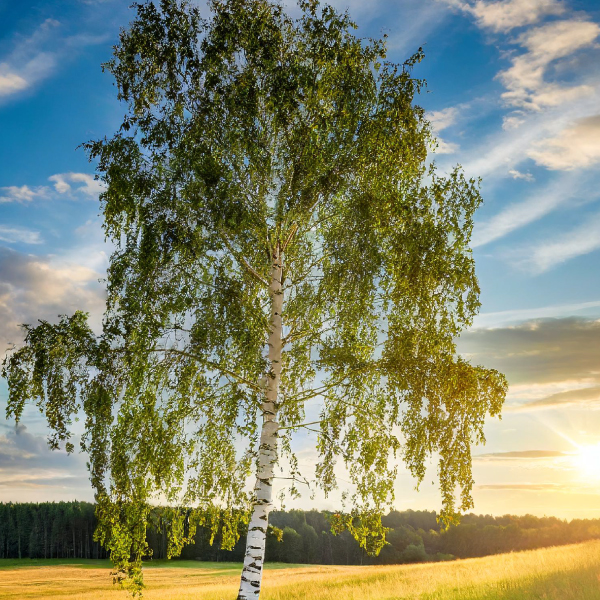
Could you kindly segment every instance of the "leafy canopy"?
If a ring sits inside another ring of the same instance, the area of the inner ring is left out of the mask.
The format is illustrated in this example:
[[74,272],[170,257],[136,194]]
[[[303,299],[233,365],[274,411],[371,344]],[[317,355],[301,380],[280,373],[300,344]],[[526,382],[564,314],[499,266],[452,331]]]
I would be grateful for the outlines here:
[[[412,67],[423,58],[420,51],[402,66],[385,61],[385,40],[358,39],[351,18],[313,0],[300,0],[301,17],[293,19],[270,0],[211,0],[212,19],[204,21],[195,7],[184,0],[164,0],[134,5],[138,16],[122,34],[106,69],[113,74],[126,115],[116,135],[85,145],[107,187],[100,197],[106,235],[116,247],[108,269],[106,311],[101,335],[93,334],[83,313],[26,329],[25,346],[9,355],[3,366],[10,385],[9,412],[19,418],[26,400],[35,400],[53,429],[51,444],[70,443],[72,418],[82,410],[86,419],[82,448],[89,453],[91,478],[99,508],[101,541],[110,548],[119,568],[140,582],[139,560],[146,553],[145,518],[153,498],[198,508],[193,520],[223,529],[225,545],[232,547],[251,501],[247,481],[256,460],[263,378],[269,369],[266,350],[270,301],[267,284],[273,248],[284,247],[284,355],[278,410],[282,450],[294,478],[299,477],[290,439],[300,427],[311,427],[317,434],[316,485],[329,494],[336,486],[336,462],[344,463],[354,490],[351,500],[357,512],[339,518],[334,527],[349,527],[365,547],[376,551],[381,545],[378,515],[392,502],[398,455],[420,482],[428,455],[439,456],[438,471],[446,521],[456,510],[455,490],[460,490],[460,509],[471,507],[471,443],[483,441],[484,416],[499,414],[507,386],[502,375],[456,358],[454,339],[477,313],[479,291],[469,244],[473,214],[481,202],[476,181],[466,179],[458,168],[444,178],[426,160],[435,143],[423,111],[412,101],[424,83],[410,76]],[[174,554],[186,542],[182,513],[173,512],[171,537]],[[309,401],[320,407],[319,423],[304,425],[304,409]]]

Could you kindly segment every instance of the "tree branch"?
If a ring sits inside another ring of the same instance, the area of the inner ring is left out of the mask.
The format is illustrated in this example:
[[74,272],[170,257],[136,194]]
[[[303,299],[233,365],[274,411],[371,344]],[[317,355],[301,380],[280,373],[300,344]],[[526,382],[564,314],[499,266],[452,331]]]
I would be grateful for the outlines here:
[[221,372],[223,375],[227,375],[261,393],[264,391],[259,385],[248,380],[239,374],[217,363],[187,352],[173,348],[165,348],[163,349],[154,349],[149,351],[156,353],[162,352],[178,354],[185,357],[190,358],[209,367]]
[[300,393],[299,397],[293,397],[288,400],[283,401],[281,405],[293,402],[303,402],[320,395],[332,388],[342,384],[345,379],[350,375],[357,373],[366,368],[373,366],[373,363],[368,363],[359,368],[353,369],[338,380],[329,383],[318,388],[311,389],[304,392],[304,397]]
[[298,225],[295,221],[292,226],[288,235],[281,249],[283,253],[293,238],[298,228]]
[[305,427],[312,425],[320,424],[324,421],[322,420],[319,421],[309,422],[308,423],[293,425],[281,427],[280,425],[279,430],[296,429],[296,428]]
[[290,480],[306,485],[310,488],[310,482],[306,479],[301,479],[294,477],[282,477],[274,476],[273,479],[286,480]]
[[224,232],[220,228],[218,230],[222,237],[223,241],[231,253],[236,259],[240,265],[244,267],[252,276],[260,282],[267,287],[269,286],[268,282],[255,270],[241,254],[236,251]]

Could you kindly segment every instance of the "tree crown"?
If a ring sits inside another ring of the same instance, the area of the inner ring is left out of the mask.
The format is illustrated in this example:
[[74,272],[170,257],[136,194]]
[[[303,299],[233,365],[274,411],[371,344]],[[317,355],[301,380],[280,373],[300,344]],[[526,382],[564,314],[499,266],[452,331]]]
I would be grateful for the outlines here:
[[[282,379],[278,405],[282,444],[293,481],[301,478],[290,437],[301,428],[313,429],[317,437],[316,485],[329,494],[336,486],[336,462],[343,462],[354,489],[351,500],[357,512],[339,516],[333,526],[348,529],[371,551],[381,547],[379,513],[394,500],[395,456],[400,456],[419,482],[424,477],[426,457],[436,453],[446,521],[456,512],[455,490],[461,490],[460,509],[472,506],[470,443],[483,441],[484,416],[499,414],[507,385],[502,375],[457,358],[454,340],[477,313],[479,291],[469,244],[473,214],[481,202],[477,181],[467,180],[459,169],[441,177],[426,157],[435,143],[422,109],[413,103],[424,82],[412,77],[411,68],[422,59],[421,50],[401,66],[386,61],[385,41],[357,38],[351,18],[313,0],[300,0],[301,17],[294,20],[270,0],[212,0],[212,20],[203,20],[197,9],[182,0],[135,4],[138,16],[122,35],[106,68],[115,77],[119,98],[128,110],[115,136],[85,144],[107,189],[100,195],[106,235],[116,245],[107,276],[107,305],[102,334],[94,335],[82,313],[26,329],[25,346],[8,356],[3,367],[10,386],[9,412],[19,418],[26,400],[36,399],[54,432],[50,443],[69,442],[71,418],[81,409],[87,417],[82,447],[87,453],[101,519],[101,538],[121,566],[139,582],[139,560],[146,551],[143,528],[151,499],[161,496],[179,505],[200,507],[196,519],[223,527],[225,544],[233,543],[250,498],[246,483],[258,450],[257,416],[269,367],[265,349],[269,325],[269,270],[274,250],[283,252],[284,340]],[[172,537],[175,551],[185,542],[181,518],[174,513]],[[317,405],[318,421],[305,424],[305,407]]]

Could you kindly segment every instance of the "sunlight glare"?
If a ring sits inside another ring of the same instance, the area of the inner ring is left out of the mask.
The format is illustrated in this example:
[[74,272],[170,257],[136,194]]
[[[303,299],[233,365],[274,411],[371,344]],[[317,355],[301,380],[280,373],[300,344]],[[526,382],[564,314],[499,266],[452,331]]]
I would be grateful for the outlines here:
[[574,457],[574,461],[581,474],[588,478],[596,480],[600,480],[600,442],[599,444],[587,446],[580,446],[577,453]]

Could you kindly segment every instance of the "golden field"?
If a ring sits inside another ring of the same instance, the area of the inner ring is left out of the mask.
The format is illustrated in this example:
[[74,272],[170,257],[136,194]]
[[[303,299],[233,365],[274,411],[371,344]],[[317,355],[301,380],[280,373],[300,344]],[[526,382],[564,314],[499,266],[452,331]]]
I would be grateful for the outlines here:
[[[450,562],[411,565],[366,567],[272,565],[265,573],[262,600],[496,600],[600,600],[600,540],[588,543]],[[25,561],[0,561],[0,599],[71,600],[126,600],[128,593],[112,585],[106,561],[55,561],[60,564],[48,566],[49,561]],[[149,600],[233,600],[236,596],[240,565],[229,563],[203,563],[184,561],[166,564],[162,562],[145,567],[146,590],[143,596]]]

